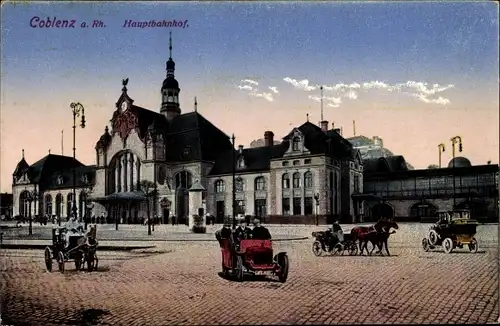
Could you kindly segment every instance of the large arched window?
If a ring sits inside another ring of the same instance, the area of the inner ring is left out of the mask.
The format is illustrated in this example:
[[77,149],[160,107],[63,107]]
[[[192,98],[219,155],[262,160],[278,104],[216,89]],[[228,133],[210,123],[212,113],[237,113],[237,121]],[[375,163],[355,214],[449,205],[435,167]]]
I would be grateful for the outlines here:
[[282,188],[285,189],[289,189],[290,187],[290,179],[289,174],[286,173],[282,175]]
[[73,193],[69,193],[67,196],[67,205],[66,203],[67,211],[67,217],[70,217],[72,212],[73,199]]
[[192,176],[190,172],[185,170],[176,174],[175,179],[175,188],[178,189],[182,188],[184,189],[188,189],[191,187],[192,183]]
[[24,217],[28,216],[29,208],[29,201],[28,203],[29,192],[27,191],[22,191],[19,197],[19,215]]
[[56,216],[61,217],[62,215],[63,201],[63,197],[60,193],[56,195]]
[[225,191],[225,185],[223,180],[217,180],[215,183],[215,192],[218,193],[224,193]]
[[48,193],[45,197],[44,202],[45,200],[45,214],[49,216],[52,216],[52,196],[49,194]]
[[119,192],[128,192],[138,190],[141,178],[140,174],[141,164],[140,160],[137,155],[129,151],[123,151],[116,154],[110,162],[109,167],[110,167],[108,176],[110,189],[110,193]]
[[299,151],[300,149],[300,141],[301,143],[300,137],[296,136],[294,138],[293,136],[292,143],[292,150],[295,151]]
[[293,174],[293,188],[300,188],[300,185],[301,177],[299,172],[297,172]]
[[307,188],[312,188],[313,186],[313,177],[312,172],[308,171],[304,173],[304,187]]
[[266,190],[266,181],[264,177],[262,176],[260,176],[255,178],[255,190],[260,191]]
[[235,182],[235,188],[236,192],[243,192],[245,187],[244,184],[244,180],[240,177],[239,177],[235,180],[236,184]]

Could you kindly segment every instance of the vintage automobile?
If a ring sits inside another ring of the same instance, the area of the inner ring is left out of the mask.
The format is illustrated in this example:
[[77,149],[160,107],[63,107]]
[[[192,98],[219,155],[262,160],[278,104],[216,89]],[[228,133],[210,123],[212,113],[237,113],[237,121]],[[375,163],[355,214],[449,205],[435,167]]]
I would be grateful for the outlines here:
[[272,240],[266,240],[246,239],[242,240],[236,245],[230,237],[226,238],[220,236],[220,233],[215,233],[220,245],[222,256],[222,271],[226,277],[232,275],[239,282],[243,281],[245,275],[270,274],[278,277],[278,280],[283,283],[287,280],[289,268],[289,260],[286,252],[281,252],[273,256]]
[[45,262],[47,271],[52,272],[52,260],[56,260],[60,272],[64,274],[65,268],[65,261],[74,260],[76,270],[84,269],[85,263],[87,264],[87,270],[90,272],[97,269],[98,261],[96,251],[98,243],[95,236],[96,232],[96,226],[90,226],[89,232],[85,235],[77,235],[69,237],[69,245],[66,247],[65,233],[67,230],[63,227],[55,227],[52,231],[52,245],[45,248]]
[[438,212],[439,219],[437,223],[433,224],[429,229],[428,235],[422,241],[422,247],[426,252],[438,246],[442,246],[445,253],[450,253],[456,248],[463,248],[463,246],[467,244],[469,251],[476,253],[478,250],[478,240],[475,238],[478,221],[470,218],[470,211],[466,210],[454,210],[452,211],[444,211]]
[[356,255],[358,252],[358,248],[357,243],[353,241],[350,233],[344,233],[344,241],[341,242],[335,241],[331,244],[333,248],[330,248],[330,239],[333,235],[330,229],[326,231],[312,232],[312,236],[316,238],[314,242],[313,241],[312,250],[315,256],[320,256],[324,253],[331,253],[334,255],[344,255],[345,251],[347,251],[349,255]]

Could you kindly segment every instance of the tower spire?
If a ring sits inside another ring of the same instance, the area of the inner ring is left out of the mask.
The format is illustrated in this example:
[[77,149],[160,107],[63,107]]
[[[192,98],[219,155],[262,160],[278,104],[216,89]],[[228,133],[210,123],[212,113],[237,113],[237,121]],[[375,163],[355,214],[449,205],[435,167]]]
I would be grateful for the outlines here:
[[321,95],[321,121],[323,121],[323,86],[320,87]]
[[197,104],[197,99],[195,95],[194,102],[194,111],[197,112],[197,106],[198,102]]
[[306,117],[308,123],[309,121],[309,115],[307,112]]
[[25,157],[24,149],[22,149],[22,159],[26,158]]
[[169,57],[171,61],[172,59],[172,33],[170,30],[169,43],[169,49],[170,53]]

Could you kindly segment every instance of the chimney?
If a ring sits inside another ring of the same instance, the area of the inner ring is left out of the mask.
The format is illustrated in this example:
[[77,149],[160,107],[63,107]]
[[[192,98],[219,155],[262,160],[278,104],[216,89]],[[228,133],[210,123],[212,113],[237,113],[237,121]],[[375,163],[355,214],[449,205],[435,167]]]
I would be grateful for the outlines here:
[[238,145],[238,150],[239,154],[242,154],[243,149],[243,145]]
[[332,122],[332,129],[335,130],[335,122]]
[[341,132],[340,128],[335,128],[334,131],[335,132],[340,135],[341,133]]
[[323,132],[327,132],[328,130],[328,121],[324,121],[326,120],[322,121],[321,120],[320,125],[321,129]]
[[264,134],[265,147],[266,146],[273,146],[274,144],[274,133],[271,131],[266,131]]

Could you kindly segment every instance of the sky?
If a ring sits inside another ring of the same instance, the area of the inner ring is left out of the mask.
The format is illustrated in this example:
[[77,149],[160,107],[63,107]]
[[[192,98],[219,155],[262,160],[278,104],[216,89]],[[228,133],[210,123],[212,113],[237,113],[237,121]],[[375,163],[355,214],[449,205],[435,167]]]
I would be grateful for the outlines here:
[[[160,89],[166,74],[164,65],[169,56],[169,32],[172,32],[173,47],[172,56],[176,64],[175,76],[181,86],[180,99],[182,113],[194,111],[194,96],[198,100],[198,112],[229,135],[235,133],[236,143],[247,147],[252,140],[262,138],[266,130],[274,131],[276,141],[308,119],[315,124],[321,120],[321,86],[323,86],[323,119],[341,129],[345,138],[353,136],[353,120],[356,125],[356,135],[379,136],[394,154],[401,155],[417,169],[438,163],[438,144],[444,143],[443,166],[452,158],[451,137],[459,135],[463,141],[463,154],[475,165],[499,162],[499,25],[498,3],[478,2],[372,2],[368,3],[330,2],[226,2],[161,2],[1,3],[0,192],[11,192],[12,174],[24,151],[27,162],[31,164],[50,153],[72,155],[72,115],[70,103],[77,100],[85,107],[86,127],[76,129],[76,158],[86,164],[95,164],[95,145],[116,108],[115,104],[121,94],[122,79],[129,78],[128,95],[135,100],[134,104],[159,112],[161,101]],[[75,28],[39,27],[49,20],[74,20]],[[176,27],[131,27],[138,22],[174,22]]]

